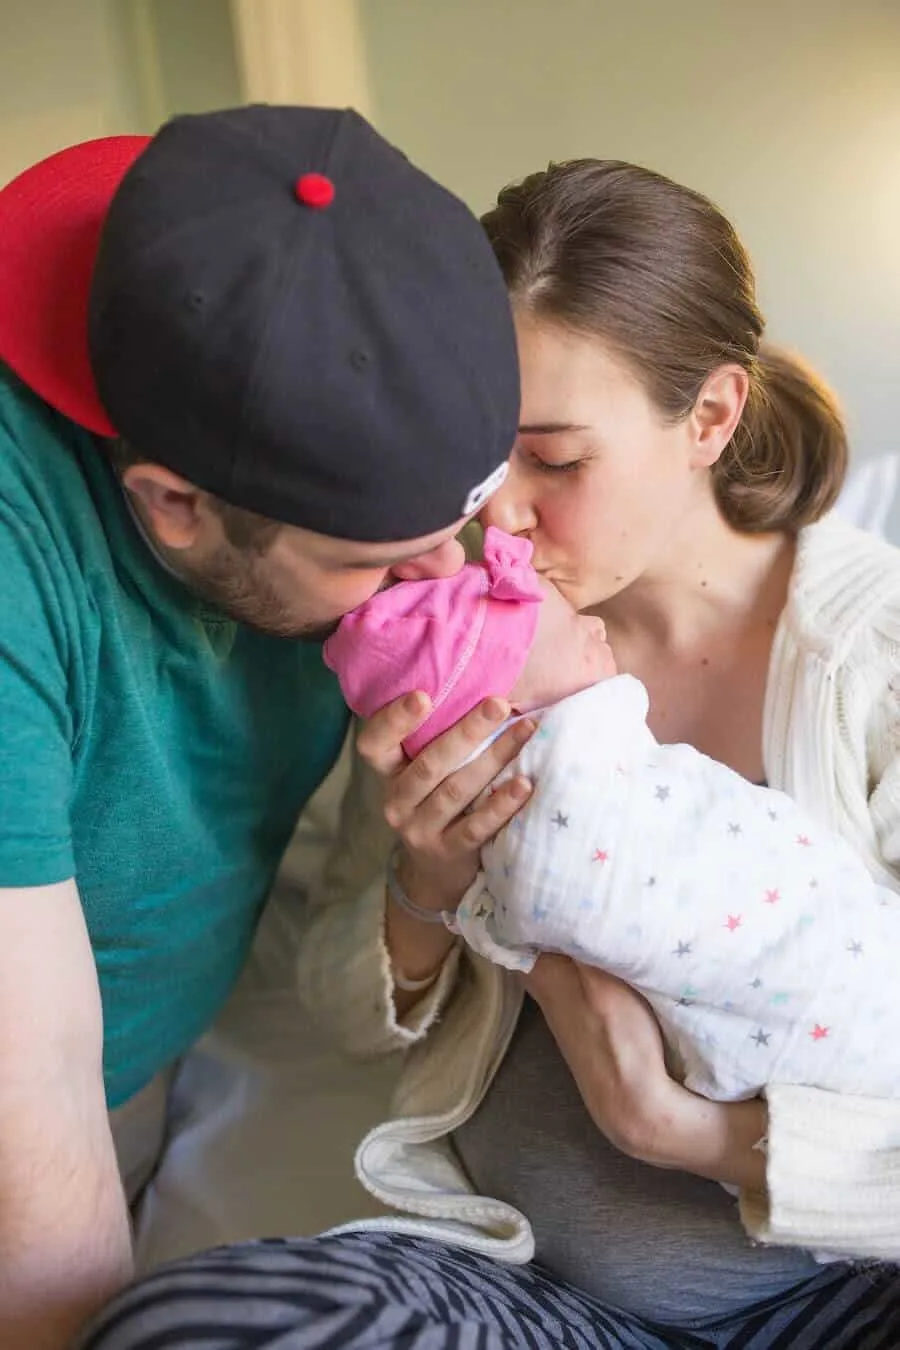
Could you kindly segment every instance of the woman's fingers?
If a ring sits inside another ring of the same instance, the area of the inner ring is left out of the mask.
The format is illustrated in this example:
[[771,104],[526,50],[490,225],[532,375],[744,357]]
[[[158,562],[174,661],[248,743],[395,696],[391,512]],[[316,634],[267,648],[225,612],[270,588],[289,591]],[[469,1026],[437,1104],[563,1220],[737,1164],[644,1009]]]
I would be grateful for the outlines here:
[[[535,724],[526,718],[510,727],[474,760],[438,782],[423,801],[418,802],[410,795],[402,798],[400,780],[395,784],[389,805],[389,821],[395,828],[403,830],[411,847],[419,847],[422,841],[444,833],[458,821],[461,827],[453,832],[457,842],[469,840],[467,847],[472,850],[491,835],[483,832],[483,823],[495,820],[503,824],[523,803],[531,788],[523,788],[523,779],[500,786],[490,798],[470,812],[469,808],[499,774],[519,753],[534,732]],[[411,775],[432,747],[410,765]]]
[[509,714],[508,704],[492,697],[425,748],[389,785],[386,802],[386,815],[393,828],[402,830],[415,813],[423,833],[446,825],[461,813],[515,754],[527,738],[527,729],[509,741],[505,733],[469,766],[464,762],[493,733]]
[[382,777],[390,777],[404,767],[406,759],[402,746],[403,740],[413,732],[429,712],[431,704],[427,695],[419,690],[395,700],[374,714],[361,728],[357,742],[357,749],[362,758]]
[[533,790],[533,784],[525,777],[519,775],[504,784],[494,792],[476,809],[463,815],[455,824],[448,827],[445,833],[448,849],[469,852],[479,849],[493,838],[516,814],[529,798]]

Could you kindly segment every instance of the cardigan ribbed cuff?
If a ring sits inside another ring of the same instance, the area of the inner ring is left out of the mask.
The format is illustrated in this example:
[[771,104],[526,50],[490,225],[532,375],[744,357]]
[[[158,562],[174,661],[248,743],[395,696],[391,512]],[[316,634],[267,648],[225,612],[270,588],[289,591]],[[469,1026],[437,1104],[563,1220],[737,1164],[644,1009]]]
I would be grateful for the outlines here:
[[823,1256],[900,1261],[900,1110],[896,1101],[847,1096],[812,1088],[773,1084],[766,1091],[769,1108],[767,1195],[744,1192],[741,1198],[741,1216],[747,1230],[755,1240],[766,1244],[807,1247]]

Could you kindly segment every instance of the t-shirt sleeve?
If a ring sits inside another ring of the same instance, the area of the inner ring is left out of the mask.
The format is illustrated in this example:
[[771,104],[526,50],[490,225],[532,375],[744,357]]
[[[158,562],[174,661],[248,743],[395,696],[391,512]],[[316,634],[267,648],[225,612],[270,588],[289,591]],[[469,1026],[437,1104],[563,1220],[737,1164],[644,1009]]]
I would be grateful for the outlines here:
[[71,659],[64,616],[63,569],[38,521],[25,519],[10,503],[0,498],[0,805],[0,887],[38,886],[62,881],[76,875],[70,822],[73,775],[73,723],[69,695]]

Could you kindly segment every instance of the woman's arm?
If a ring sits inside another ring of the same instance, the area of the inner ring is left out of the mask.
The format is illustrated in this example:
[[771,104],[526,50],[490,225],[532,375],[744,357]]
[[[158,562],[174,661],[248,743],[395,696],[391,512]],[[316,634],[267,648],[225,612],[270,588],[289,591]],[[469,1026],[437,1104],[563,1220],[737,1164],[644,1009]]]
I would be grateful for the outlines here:
[[623,982],[594,967],[584,966],[562,957],[544,955],[526,979],[526,988],[539,1004],[597,1127],[624,1153],[657,1166],[694,1172],[710,1179],[755,1191],[764,1188],[766,1162],[763,1142],[767,1128],[767,1108],[761,1099],[729,1104],[709,1101],[680,1086],[667,1072],[659,1025],[649,1005]]
[[[540,1004],[595,1123],[622,1151],[655,1165],[689,1171],[741,1188],[741,1217],[752,1238],[765,1243],[803,1247],[837,1256],[900,1261],[900,1101],[857,1097],[787,1084],[771,1084],[762,1100],[728,1104],[708,1102],[677,1085],[666,1072],[660,1034],[652,1012],[638,995],[608,975],[559,958],[543,957],[528,980],[528,988]],[[898,875],[900,863],[900,671],[896,689],[878,705],[881,724],[872,735],[882,754],[872,760],[876,785],[868,801],[883,862]]]

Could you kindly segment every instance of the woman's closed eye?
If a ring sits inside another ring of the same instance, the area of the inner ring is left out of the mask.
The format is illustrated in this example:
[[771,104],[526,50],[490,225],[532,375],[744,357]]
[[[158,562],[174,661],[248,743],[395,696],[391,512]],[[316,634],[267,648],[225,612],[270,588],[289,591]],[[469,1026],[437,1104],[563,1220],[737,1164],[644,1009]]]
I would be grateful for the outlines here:
[[539,472],[552,474],[571,473],[579,469],[585,461],[582,457],[563,461],[547,460],[534,453],[520,449],[518,453],[528,466]]

